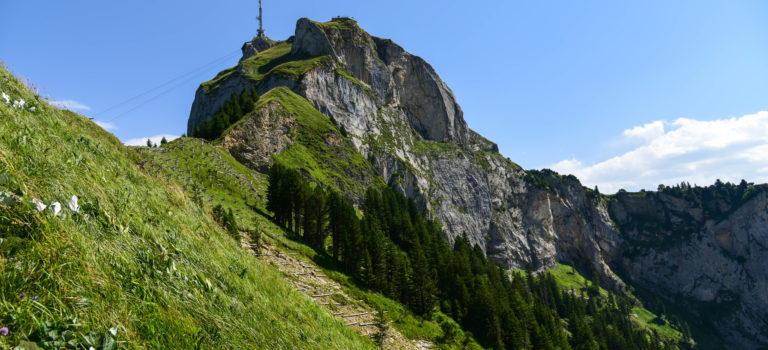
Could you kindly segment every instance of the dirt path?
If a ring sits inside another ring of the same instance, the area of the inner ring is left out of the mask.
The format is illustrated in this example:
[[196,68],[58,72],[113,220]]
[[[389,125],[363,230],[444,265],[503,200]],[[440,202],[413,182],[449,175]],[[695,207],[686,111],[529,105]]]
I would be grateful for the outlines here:
[[[267,264],[277,268],[293,287],[321,306],[337,318],[363,335],[374,339],[381,333],[375,309],[361,300],[357,300],[352,298],[344,292],[339,284],[326,276],[323,271],[297,253],[282,251],[272,245],[266,244],[259,248],[247,242],[251,241],[244,232],[242,237],[241,245]],[[389,324],[385,325],[384,349],[431,349],[431,343],[424,341],[418,341],[418,346],[407,339]]]

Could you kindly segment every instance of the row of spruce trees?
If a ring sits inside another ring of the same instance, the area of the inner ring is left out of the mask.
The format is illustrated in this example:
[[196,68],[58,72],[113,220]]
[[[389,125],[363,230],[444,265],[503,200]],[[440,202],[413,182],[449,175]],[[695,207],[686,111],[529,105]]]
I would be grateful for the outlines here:
[[198,124],[195,128],[192,136],[209,140],[214,140],[221,136],[224,131],[243,117],[254,110],[256,102],[259,97],[255,87],[248,89],[244,89],[239,95],[233,93],[230,98],[217,112],[214,116]]
[[269,171],[268,210],[274,213],[274,220],[308,244],[338,260],[346,271],[366,286],[406,305],[416,313],[426,316],[438,308],[453,317],[484,346],[501,349],[663,349],[673,345],[660,343],[658,336],[638,329],[630,319],[632,300],[620,295],[601,296],[598,289],[594,286],[590,295],[580,291],[566,291],[560,288],[551,274],[509,273],[487,258],[479,246],[472,246],[466,237],[458,237],[452,247],[442,236],[440,222],[426,218],[420,213],[414,201],[389,188],[368,190],[361,209],[364,214],[361,218],[351,202],[338,193],[310,183],[298,171],[276,164]]

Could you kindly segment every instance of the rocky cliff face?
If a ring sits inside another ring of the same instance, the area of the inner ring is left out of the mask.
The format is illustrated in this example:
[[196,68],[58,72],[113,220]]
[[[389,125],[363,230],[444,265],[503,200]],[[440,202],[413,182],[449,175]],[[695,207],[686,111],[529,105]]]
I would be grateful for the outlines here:
[[[563,189],[562,195],[534,188],[525,181],[526,172],[498,154],[496,145],[470,130],[463,118],[463,113],[451,91],[424,60],[408,53],[390,40],[372,37],[350,20],[340,20],[321,25],[302,18],[298,23],[292,52],[333,55],[336,65],[310,70],[293,89],[312,103],[319,111],[335,119],[349,134],[359,151],[371,160],[380,175],[417,201],[425,211],[439,217],[445,226],[448,240],[464,233],[502,265],[512,268],[530,267],[537,269],[551,267],[560,259],[597,269],[610,279],[616,280],[601,257],[604,253],[598,242],[603,241],[606,246],[618,246],[616,233],[596,226],[608,220],[604,210],[594,209],[576,181],[577,190]],[[579,210],[578,214],[572,215],[571,209]],[[569,226],[579,226],[576,231]]]
[[768,254],[768,193],[762,191],[746,202],[733,205],[721,200],[713,200],[708,203],[720,207],[718,211],[729,214],[714,218],[704,215],[702,207],[691,201],[662,193],[632,194],[620,194],[609,204],[616,223],[620,226],[631,250],[616,262],[624,277],[634,284],[653,290],[668,301],[681,305],[706,325],[722,330],[722,335],[732,344],[739,344],[745,348],[761,348],[768,343]]
[[[447,240],[464,234],[501,265],[511,268],[547,269],[559,261],[574,264],[587,272],[595,271],[614,288],[624,289],[624,282],[612,271],[621,270],[629,281],[676,295],[707,303],[737,296],[740,309],[731,313],[731,319],[751,324],[725,330],[731,342],[753,348],[766,342],[766,252],[766,207],[764,201],[749,202],[723,222],[706,222],[701,213],[672,198],[660,207],[628,197],[606,198],[587,191],[573,176],[564,177],[548,171],[526,171],[499,154],[496,145],[469,129],[453,93],[425,60],[410,54],[392,41],[371,36],[350,19],[340,18],[324,23],[299,19],[293,39],[245,59],[238,66],[224,72],[198,90],[189,120],[189,129],[213,115],[232,93],[255,85],[261,94],[281,85],[293,91],[334,122],[359,153],[372,165],[375,175],[417,201],[422,210],[443,221]],[[267,110],[260,111],[226,135],[223,144],[239,161],[261,171],[291,142],[291,119],[275,120]],[[641,251],[629,256],[623,252],[641,233],[620,232],[626,220],[646,214],[658,216],[675,209],[702,220],[701,230],[686,241],[664,251]],[[253,62],[266,59],[283,45],[290,45],[285,54],[254,68]],[[274,68],[292,60],[296,62],[289,71]]]
[[264,51],[274,46],[275,42],[268,38],[264,36],[256,36],[251,41],[244,43],[241,49],[243,55],[240,60],[241,62],[247,59],[256,55],[260,52]]

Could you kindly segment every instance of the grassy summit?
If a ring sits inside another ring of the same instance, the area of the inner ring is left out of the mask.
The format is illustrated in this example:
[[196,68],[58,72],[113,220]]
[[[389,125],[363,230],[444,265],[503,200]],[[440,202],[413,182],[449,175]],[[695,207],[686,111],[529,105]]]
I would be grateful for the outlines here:
[[[155,176],[137,166],[141,156],[86,118],[48,106],[2,67],[0,71],[0,90],[13,101],[25,100],[25,106],[16,108],[0,99],[0,192],[13,193],[0,206],[0,326],[7,327],[10,334],[0,338],[0,349],[10,348],[27,341],[49,348],[71,347],[120,348],[336,348],[353,349],[374,347],[371,342],[362,338],[291,288],[275,271],[264,266],[241,249],[238,242],[213,223],[208,204],[198,205],[185,194],[176,180]],[[67,203],[74,194],[79,198],[79,214],[70,210]],[[49,207],[39,214],[31,202],[34,198]],[[54,218],[53,201],[62,203],[60,214]]]
[[302,75],[319,64],[331,62],[330,56],[325,56],[309,57],[301,55],[291,55],[292,44],[285,42],[279,42],[277,45],[261,52],[256,55],[245,60],[237,66],[227,69],[221,72],[212,80],[202,83],[201,86],[208,92],[217,89],[220,84],[235,74],[242,74],[249,79],[259,84],[266,76],[275,75],[296,80]]

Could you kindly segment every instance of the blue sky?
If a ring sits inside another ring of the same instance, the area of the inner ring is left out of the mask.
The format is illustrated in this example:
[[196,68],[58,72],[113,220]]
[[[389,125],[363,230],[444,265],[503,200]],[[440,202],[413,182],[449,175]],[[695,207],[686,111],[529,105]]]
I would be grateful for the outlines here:
[[[337,15],[353,16],[372,35],[389,38],[430,62],[456,94],[469,126],[499,144],[501,153],[527,168],[551,168],[579,176],[586,186],[599,185],[603,191],[648,188],[684,180],[704,185],[717,179],[768,182],[768,115],[759,113],[768,109],[768,1],[477,1],[264,1],[266,34],[276,40],[292,35],[297,18],[304,17],[323,21]],[[240,45],[256,33],[257,1],[68,1],[0,0],[0,59],[17,74],[28,78],[52,99],[67,102],[72,109],[100,121],[123,141],[157,135],[183,134],[196,86],[238,61]],[[177,80],[126,104],[107,109],[180,76]]]

